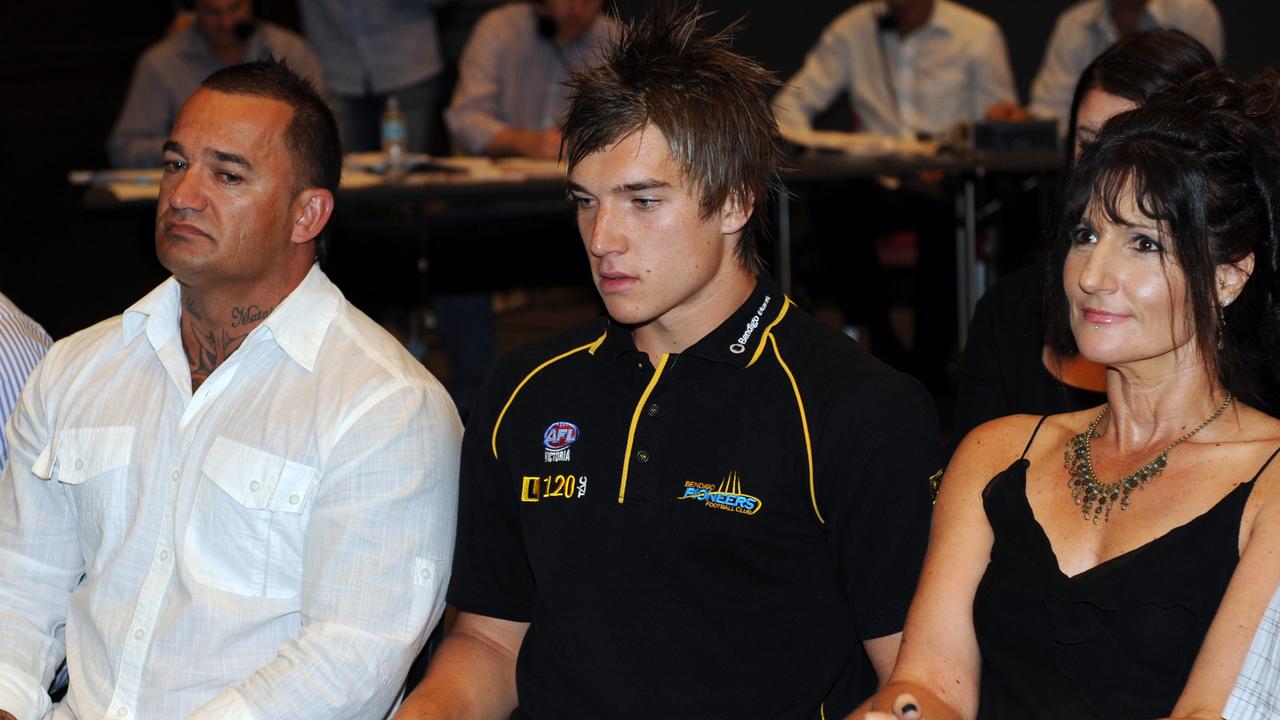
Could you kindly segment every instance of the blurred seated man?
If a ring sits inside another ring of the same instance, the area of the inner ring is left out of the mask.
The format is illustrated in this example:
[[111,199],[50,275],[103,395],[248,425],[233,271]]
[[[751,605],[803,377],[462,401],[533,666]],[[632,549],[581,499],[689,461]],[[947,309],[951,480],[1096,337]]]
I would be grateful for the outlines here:
[[428,152],[438,118],[438,97],[443,66],[434,8],[449,0],[298,0],[304,34],[324,68],[325,80],[347,153],[380,150],[381,117],[391,95],[396,97],[406,122],[406,150],[415,153]]
[[785,136],[791,139],[811,130],[814,116],[828,107],[842,91],[849,95],[855,118],[854,130],[898,137],[938,136],[962,120],[979,121],[992,106],[1017,100],[1002,31],[991,19],[949,0],[888,0],[859,3],[835,19],[824,31],[817,45],[810,51],[803,66],[777,97],[777,117]]
[[[853,130],[903,138],[938,136],[959,122],[980,120],[993,110],[1016,105],[1016,95],[1002,32],[991,19],[949,0],[880,0],[857,4],[830,23],[798,72],[777,96],[775,113],[784,136],[802,145],[815,117],[843,92],[848,95],[854,116]],[[945,367],[956,333],[954,258],[954,210],[952,197],[928,182],[909,183],[901,190],[889,190],[871,181],[822,184],[807,195],[818,249],[834,276],[826,279],[840,303],[846,325],[866,330],[876,355],[902,368],[908,362],[888,324],[888,288],[883,273],[878,271],[873,239],[895,231],[914,230],[919,250],[914,349],[910,367],[937,395],[945,386]]]
[[194,0],[194,22],[188,25],[175,24],[175,32],[147,49],[136,64],[124,105],[108,140],[108,154],[114,167],[159,167],[162,155],[161,148],[181,106],[206,76],[226,66],[272,56],[286,61],[291,68],[320,88],[321,68],[315,56],[299,36],[279,26],[253,18],[252,0]]
[[1041,67],[1031,87],[1031,113],[1039,117],[1057,120],[1064,135],[1076,83],[1085,67],[1120,38],[1152,27],[1171,27],[1187,33],[1206,46],[1219,63],[1224,56],[1224,40],[1221,18],[1212,0],[1085,0],[1075,4],[1059,15],[1047,45]]
[[484,15],[475,27],[460,59],[458,84],[445,118],[453,142],[460,151],[471,155],[514,156],[556,159],[560,148],[559,127],[567,101],[567,89],[563,83],[573,72],[595,62],[616,36],[616,22],[601,11],[603,0],[539,0],[507,4]]
[[[442,613],[455,531],[460,422],[444,390],[395,340],[347,301],[316,263],[317,243],[332,214],[341,168],[337,125],[322,97],[281,63],[261,61],[213,73],[183,106],[165,145],[154,232],[157,257],[173,276],[127,310],[56,343],[29,378],[9,425],[10,457],[0,483],[0,720],[123,718],[383,720],[396,701],[411,663]],[[54,710],[45,689],[65,656],[71,681],[64,702]]]
[[[445,119],[454,147],[465,154],[557,159],[561,142],[560,125],[569,98],[565,82],[573,72],[596,63],[613,43],[618,24],[602,10],[603,0],[537,0],[509,4],[490,11],[476,25],[460,59],[458,84]],[[502,270],[521,269],[496,278],[492,270],[486,273],[486,287],[479,287],[474,273],[440,273],[449,277],[433,285],[432,307],[439,322],[443,348],[452,370],[450,389],[465,415],[497,353],[489,291],[535,276],[541,283],[556,279],[564,267],[580,268],[580,261],[572,251],[572,224],[565,204],[558,201],[506,204],[499,210],[487,205],[481,219],[465,210],[437,220],[438,234],[452,238],[452,251],[436,266],[473,267],[482,261],[472,255],[474,248],[504,247]],[[516,233],[525,238],[524,247],[509,250],[508,239]]]

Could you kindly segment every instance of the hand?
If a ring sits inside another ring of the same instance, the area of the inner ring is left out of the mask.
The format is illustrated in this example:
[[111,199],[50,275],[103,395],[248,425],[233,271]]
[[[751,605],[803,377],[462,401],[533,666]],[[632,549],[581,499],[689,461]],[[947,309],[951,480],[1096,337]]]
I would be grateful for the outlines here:
[[559,130],[553,129],[539,132],[530,130],[522,140],[519,149],[519,154],[531,158],[555,160],[559,158],[562,136]]
[[0,709],[0,720],[16,720],[15,716],[4,710]]
[[986,112],[986,120],[994,122],[1023,122],[1031,120],[1032,116],[1021,106],[1017,103],[1012,101],[1001,101],[988,108]]

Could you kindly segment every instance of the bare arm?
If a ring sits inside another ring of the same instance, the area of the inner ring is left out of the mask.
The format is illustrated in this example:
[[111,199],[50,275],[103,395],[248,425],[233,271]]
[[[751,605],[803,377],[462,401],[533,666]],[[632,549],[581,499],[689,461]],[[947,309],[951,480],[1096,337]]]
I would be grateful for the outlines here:
[[997,420],[978,427],[961,444],[948,467],[934,513],[930,541],[920,581],[907,620],[896,665],[889,682],[852,718],[880,718],[892,715],[860,714],[869,709],[886,713],[904,704],[902,697],[906,693],[928,720],[974,717],[977,711],[981,659],[970,612],[976,590],[988,563],[993,537],[982,503],[982,491],[993,475],[1018,453],[1007,438],[1027,438],[1036,419],[1020,416]]
[[482,154],[495,157],[516,156],[554,160],[558,159],[561,145],[561,133],[556,128],[543,131],[510,127],[505,127],[496,131],[482,150]]
[[884,685],[888,680],[893,670],[902,639],[902,632],[863,641],[863,646],[876,673],[879,685]]
[[451,718],[505,720],[517,705],[515,678],[516,658],[528,627],[528,623],[521,623],[461,612],[452,630],[432,659],[425,678],[400,707],[395,720],[445,720]]
[[1180,718],[1220,718],[1239,674],[1259,623],[1280,579],[1280,478],[1280,474],[1274,468],[1258,480],[1253,492],[1258,508],[1245,540],[1240,561],[1194,663],[1189,679],[1174,709],[1173,716]]

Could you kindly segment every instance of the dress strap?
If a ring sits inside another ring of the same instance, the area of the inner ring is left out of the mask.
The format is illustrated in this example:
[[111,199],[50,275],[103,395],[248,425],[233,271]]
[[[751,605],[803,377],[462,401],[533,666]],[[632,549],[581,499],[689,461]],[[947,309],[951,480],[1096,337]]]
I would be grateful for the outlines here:
[[[1043,415],[1040,419],[1022,452],[1020,459],[1025,457],[1031,446],[1039,430],[1049,415]],[[1278,448],[1276,452],[1280,452],[1280,448]]]
[[1280,452],[1280,447],[1278,447],[1269,457],[1254,475],[1249,482],[1252,482],[1258,479]]

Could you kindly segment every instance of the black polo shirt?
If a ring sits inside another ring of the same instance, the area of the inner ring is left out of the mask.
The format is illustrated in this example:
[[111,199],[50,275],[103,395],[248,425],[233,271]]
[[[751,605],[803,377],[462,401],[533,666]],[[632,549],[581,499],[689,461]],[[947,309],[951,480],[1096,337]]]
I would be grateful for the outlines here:
[[517,660],[518,718],[839,718],[874,689],[875,677],[859,642],[901,630],[926,546],[930,508],[928,477],[937,469],[935,413],[929,396],[911,377],[895,372],[797,308],[766,278],[727,321],[683,353],[664,356],[656,369],[634,345],[629,329],[601,321],[503,357],[490,379],[464,436],[458,542],[448,599],[464,611],[531,624]]

